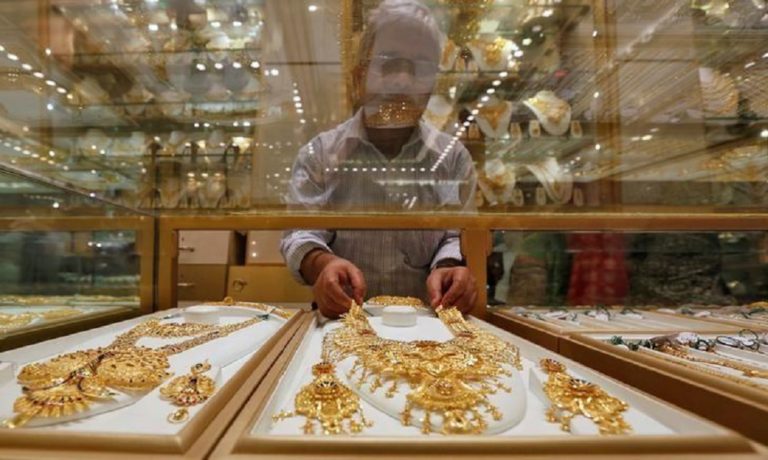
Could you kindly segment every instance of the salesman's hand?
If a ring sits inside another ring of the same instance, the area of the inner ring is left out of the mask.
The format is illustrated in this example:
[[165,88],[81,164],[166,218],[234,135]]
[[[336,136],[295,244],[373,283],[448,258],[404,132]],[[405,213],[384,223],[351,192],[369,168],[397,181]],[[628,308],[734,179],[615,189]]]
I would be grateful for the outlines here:
[[466,267],[459,266],[455,267],[436,268],[431,272],[426,281],[428,294],[432,308],[442,305],[447,308],[455,306],[463,313],[469,312],[472,308],[477,295],[474,277]]
[[320,311],[325,317],[335,318],[349,310],[353,300],[361,306],[367,289],[362,271],[348,260],[328,254],[330,258],[326,260],[313,285],[313,292]]

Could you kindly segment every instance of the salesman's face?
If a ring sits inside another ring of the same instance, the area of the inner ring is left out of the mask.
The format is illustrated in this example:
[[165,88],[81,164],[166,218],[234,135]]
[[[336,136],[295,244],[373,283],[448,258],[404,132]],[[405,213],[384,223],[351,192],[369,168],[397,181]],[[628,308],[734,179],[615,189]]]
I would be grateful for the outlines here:
[[437,60],[439,49],[427,32],[411,24],[394,23],[383,26],[377,31],[364,73],[362,101],[366,116],[366,125],[376,127],[398,127],[415,125],[425,108],[434,85],[437,71]]

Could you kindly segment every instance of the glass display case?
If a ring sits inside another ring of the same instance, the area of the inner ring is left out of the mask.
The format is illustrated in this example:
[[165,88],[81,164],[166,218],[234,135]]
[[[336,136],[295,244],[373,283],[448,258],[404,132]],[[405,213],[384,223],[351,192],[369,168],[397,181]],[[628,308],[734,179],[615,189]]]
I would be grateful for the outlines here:
[[61,335],[138,314],[151,308],[154,236],[152,218],[88,195],[81,190],[56,186],[54,182],[16,169],[0,167],[0,193],[3,205],[0,209],[0,349],[13,348],[23,344]]
[[[306,308],[318,293],[296,283],[307,281],[300,264],[314,248],[341,254],[346,243],[354,263],[368,271],[401,264],[416,273],[395,286],[421,286],[437,268],[467,268],[466,285],[477,290],[470,312],[500,325],[519,324],[516,338],[485,323],[473,323],[522,349],[527,360],[514,376],[516,388],[544,413],[542,358],[565,359],[556,354],[573,333],[602,334],[616,329],[639,336],[690,329],[702,334],[737,333],[741,324],[764,324],[762,304],[768,294],[768,6],[764,0],[418,0],[49,0],[0,3],[0,348],[4,349],[135,315],[179,307],[179,299],[201,300],[211,292],[275,304],[294,299]],[[230,447],[247,450],[271,438],[250,454],[294,454],[316,442],[268,424],[272,412],[288,410],[300,386],[312,382],[312,360],[319,359],[324,325],[306,319],[302,333],[274,339],[289,351],[273,350],[260,374],[270,386],[256,391],[236,432],[225,437]],[[739,436],[653,400],[580,364],[567,362],[575,377],[611,390],[634,407],[639,437],[623,439],[605,450],[616,455],[650,448],[641,435],[658,436],[660,453],[707,450],[720,439],[727,453],[749,453],[748,444]],[[586,453],[603,439],[577,439],[573,452],[540,447],[565,435],[539,418],[522,428],[496,426],[498,434],[544,436],[524,445],[552,455]],[[384,404],[374,405],[385,420],[373,438],[402,433]],[[363,437],[329,445],[339,454],[381,442]],[[520,447],[513,438],[480,440],[500,452]],[[286,242],[296,231],[315,235],[307,245]],[[37,359],[55,352],[45,341]],[[105,344],[118,332],[102,330]],[[403,435],[422,438],[412,426]],[[441,250],[448,239],[456,254]],[[470,453],[473,443],[455,444]]]

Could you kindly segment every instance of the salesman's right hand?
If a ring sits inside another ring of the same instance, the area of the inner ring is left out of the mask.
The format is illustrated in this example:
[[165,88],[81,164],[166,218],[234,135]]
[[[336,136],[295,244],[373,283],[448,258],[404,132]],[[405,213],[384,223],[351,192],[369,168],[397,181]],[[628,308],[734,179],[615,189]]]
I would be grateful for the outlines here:
[[326,252],[316,257],[310,262],[313,266],[309,271],[314,271],[316,275],[313,285],[314,298],[322,315],[331,318],[335,318],[348,311],[353,300],[358,304],[362,304],[367,288],[362,271],[350,261]]

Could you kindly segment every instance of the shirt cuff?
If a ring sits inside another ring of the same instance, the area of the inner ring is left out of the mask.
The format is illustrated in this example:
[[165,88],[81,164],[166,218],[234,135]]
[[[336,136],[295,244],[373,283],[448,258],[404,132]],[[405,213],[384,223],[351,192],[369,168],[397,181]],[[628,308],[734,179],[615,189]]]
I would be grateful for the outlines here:
[[300,272],[302,262],[306,255],[313,250],[320,249],[330,253],[333,253],[328,246],[317,242],[306,242],[293,249],[288,255],[288,259],[287,264],[290,271],[295,280],[304,285],[309,285]]
[[464,259],[458,244],[449,244],[440,248],[434,257],[432,262],[430,266],[430,271],[435,269],[436,265],[440,262],[447,259],[452,259],[460,261],[463,261]]

